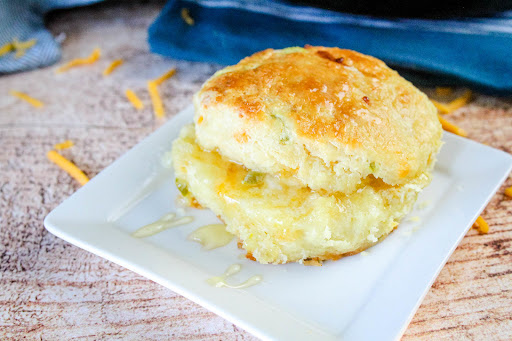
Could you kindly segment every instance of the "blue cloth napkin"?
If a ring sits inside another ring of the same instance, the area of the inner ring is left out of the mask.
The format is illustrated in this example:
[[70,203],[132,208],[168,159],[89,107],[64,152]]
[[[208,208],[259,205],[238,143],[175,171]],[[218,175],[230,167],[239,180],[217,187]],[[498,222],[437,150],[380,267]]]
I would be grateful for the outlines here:
[[36,44],[27,50],[23,56],[17,57],[14,51],[0,57],[0,74],[9,73],[28,70],[53,64],[59,60],[61,56],[60,45],[55,40],[51,33],[46,30],[44,24],[44,16],[48,11],[61,8],[85,5],[101,1],[102,0],[0,0],[0,46],[11,42],[15,39],[22,41],[28,41],[36,38]]
[[[309,45],[334,46],[351,49],[380,58],[409,78],[439,85],[467,85],[498,94],[512,94],[512,11],[502,13],[492,18],[463,18],[455,20],[385,19],[340,13],[323,9],[296,5],[284,1],[258,0],[170,0],[149,29],[149,42],[151,51],[177,59],[233,64],[242,58],[262,49]],[[181,18],[182,8],[188,9],[196,24],[190,26]]]

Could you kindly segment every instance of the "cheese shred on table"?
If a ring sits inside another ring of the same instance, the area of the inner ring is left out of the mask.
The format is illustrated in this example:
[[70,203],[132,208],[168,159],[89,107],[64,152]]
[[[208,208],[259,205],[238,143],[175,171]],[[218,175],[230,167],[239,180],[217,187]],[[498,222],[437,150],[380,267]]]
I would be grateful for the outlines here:
[[124,60],[120,59],[116,59],[118,60],[114,60],[103,72],[103,76],[107,76],[111,74],[117,67],[121,66],[124,62]]
[[34,107],[38,108],[42,108],[44,105],[44,103],[43,102],[28,95],[19,91],[11,90],[10,89],[9,94],[22,100],[28,103]]
[[161,76],[153,80],[148,81],[147,85],[150,96],[153,106],[155,117],[160,118],[164,118],[164,109],[162,101],[158,90],[158,86],[162,84],[166,80],[172,77],[176,73],[176,69],[173,68],[165,73]]
[[446,114],[449,110],[448,104],[446,104],[433,100],[431,100],[434,105],[441,114]]
[[0,47],[0,57],[12,51],[13,50],[13,46],[11,42],[8,42],[1,46]]
[[78,58],[70,61],[64,65],[57,69],[57,73],[61,73],[67,71],[71,68],[78,66],[86,65],[88,64],[92,64],[97,61],[100,57],[101,53],[101,51],[99,48],[95,48],[91,54],[88,57],[84,58]]
[[190,12],[188,8],[182,8],[181,11],[181,17],[187,25],[192,26],[196,23],[195,22],[194,19],[190,16]]
[[505,189],[505,195],[506,195],[511,198],[512,198],[512,186]]
[[54,149],[59,150],[70,148],[75,145],[74,144],[71,140],[67,140],[60,143],[58,143],[54,145]]
[[90,180],[83,172],[83,171],[70,161],[54,150],[52,150],[47,153],[47,158],[58,166],[65,171],[82,185],[84,185]]
[[32,47],[37,43],[37,39],[33,39],[25,41],[19,41],[19,40],[15,38],[11,41],[13,42],[8,42],[1,46],[0,49],[0,57],[8,53],[16,51],[15,58],[19,58],[23,56],[26,52],[26,50],[30,49]]
[[139,98],[132,90],[128,89],[127,89],[125,93],[126,96],[133,106],[138,110],[140,110],[144,108],[144,104],[143,103]]
[[171,69],[159,77],[151,81],[153,82],[158,86],[160,85],[166,80],[170,78],[176,73],[176,69],[174,68],[172,69]]
[[435,93],[439,96],[448,96],[452,94],[453,93],[453,89],[450,87],[436,87],[435,89]]
[[25,56],[26,51],[35,45],[37,41],[36,39],[33,39],[25,41],[19,41],[15,38],[12,43],[12,47],[15,52],[16,50],[15,58],[21,58],[24,54]]
[[467,136],[467,132],[460,128],[454,124],[448,121],[439,115],[438,116],[438,117],[443,129],[447,131],[451,132],[460,136],[465,137]]
[[432,100],[432,102],[436,107],[441,114],[449,114],[466,105],[470,100],[472,96],[472,94],[471,90],[466,90],[463,95],[448,103],[441,103],[434,100]]
[[473,228],[477,229],[480,234],[487,234],[489,230],[489,226],[487,222],[480,216],[479,216],[473,225]]
[[164,116],[164,110],[162,101],[158,91],[157,84],[152,81],[148,81],[148,90],[153,106],[155,117],[159,118],[163,118]]

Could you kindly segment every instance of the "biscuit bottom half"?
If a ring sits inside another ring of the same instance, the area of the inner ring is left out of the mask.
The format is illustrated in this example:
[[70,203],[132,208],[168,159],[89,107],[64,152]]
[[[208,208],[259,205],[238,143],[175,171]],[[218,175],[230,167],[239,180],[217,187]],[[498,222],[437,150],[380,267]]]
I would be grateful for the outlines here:
[[395,229],[401,219],[410,211],[419,191],[429,183],[430,176],[423,174],[412,182],[399,186],[392,186],[372,177],[363,181],[358,189],[351,193],[313,191],[307,187],[290,186],[292,182],[275,175],[257,173],[255,182],[246,180],[251,175],[250,171],[241,165],[228,161],[215,151],[205,151],[196,143],[194,126],[190,125],[183,128],[178,139],[173,143],[172,158],[178,187],[186,199],[191,203],[199,203],[202,207],[209,208],[225,222],[229,231],[238,237],[249,258],[253,258],[262,263],[279,263],[331,260],[360,252],[377,243]]

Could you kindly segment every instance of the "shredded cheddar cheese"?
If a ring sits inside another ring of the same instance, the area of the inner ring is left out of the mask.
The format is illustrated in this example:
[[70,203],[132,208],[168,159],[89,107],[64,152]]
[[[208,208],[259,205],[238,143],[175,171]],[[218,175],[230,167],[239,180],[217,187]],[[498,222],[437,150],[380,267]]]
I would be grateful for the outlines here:
[[59,150],[70,148],[75,145],[74,144],[71,140],[67,140],[60,143],[58,143],[54,145],[54,149]]
[[159,118],[159,119],[164,117],[164,110],[162,101],[158,91],[157,85],[153,81],[149,81],[148,84],[148,91],[150,95],[150,97],[152,101],[155,117]]
[[133,106],[138,110],[140,110],[144,108],[144,104],[143,103],[139,98],[132,90],[128,89],[125,91],[126,96]]
[[71,68],[78,66],[86,65],[88,64],[92,64],[98,60],[100,58],[101,52],[99,48],[95,48],[91,54],[88,57],[84,58],[78,58],[70,61],[64,65],[57,69],[57,73],[61,73],[67,71]]
[[449,109],[449,104],[445,104],[434,100],[430,100],[441,114],[445,114],[449,113],[450,107]]
[[161,85],[164,81],[170,78],[176,73],[176,69],[174,68],[172,69],[171,69],[156,79],[155,79],[151,82],[154,82],[157,86]]
[[13,46],[11,42],[8,42],[0,47],[0,56],[2,56],[12,51],[13,50]]
[[463,129],[448,121],[439,115],[438,116],[438,117],[443,129],[447,131],[451,132],[460,136],[465,137],[467,136],[467,132],[463,130]]
[[122,59],[116,59],[118,60],[114,60],[103,72],[103,76],[107,76],[111,74],[117,67],[121,66],[124,62]]
[[10,89],[9,94],[22,100],[28,103],[34,107],[38,108],[42,108],[44,105],[44,103],[43,102],[28,95],[24,93],[13,90],[11,90]]
[[37,41],[36,39],[32,39],[27,41],[22,42],[17,40],[15,37],[12,41],[5,44],[0,47],[0,56],[2,56],[8,53],[16,51],[15,58],[20,58],[27,52],[25,51],[29,49],[35,45]]
[[21,42],[19,41],[15,38],[12,43],[13,49],[16,51],[15,58],[19,58],[23,56],[27,50],[34,46],[35,45],[37,41],[36,39],[32,39],[27,41]]
[[19,40],[15,38],[12,43],[14,49],[17,50],[25,50],[30,48],[36,44],[36,39],[33,39],[25,41],[19,41]]
[[90,179],[85,175],[81,169],[80,169],[73,163],[64,157],[54,150],[50,150],[47,154],[48,159],[53,162],[81,184],[81,185],[85,185]]
[[477,229],[480,234],[487,234],[489,230],[489,226],[487,222],[480,216],[479,216],[473,225],[473,228]]
[[506,195],[511,198],[512,198],[512,186],[505,189],[505,195]]
[[432,100],[433,104],[434,104],[441,114],[449,114],[464,106],[470,101],[472,94],[471,90],[466,90],[463,95],[448,103],[442,103]]
[[182,8],[181,11],[181,17],[187,25],[192,26],[196,23],[195,22],[194,19],[190,16],[190,12],[188,8]]
[[466,90],[463,95],[457,98],[449,103],[449,113],[450,113],[466,105],[470,100],[472,96],[472,94],[471,90]]
[[453,93],[453,89],[449,87],[436,87],[435,89],[435,93],[439,96],[448,96],[452,94]]
[[152,101],[155,117],[160,118],[164,118],[164,109],[162,101],[158,90],[158,86],[162,84],[166,80],[172,77],[176,73],[176,69],[173,68],[165,73],[161,76],[153,80],[148,81],[148,90],[150,97]]

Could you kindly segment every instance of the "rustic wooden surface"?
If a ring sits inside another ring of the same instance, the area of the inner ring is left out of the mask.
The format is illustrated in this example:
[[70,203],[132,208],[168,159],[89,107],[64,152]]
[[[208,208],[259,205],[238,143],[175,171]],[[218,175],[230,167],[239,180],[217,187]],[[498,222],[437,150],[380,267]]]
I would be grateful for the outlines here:
[[[252,340],[253,336],[196,304],[138,275],[69,244],[50,234],[42,227],[45,215],[79,187],[75,182],[45,159],[45,153],[56,143],[69,138],[77,145],[62,153],[79,165],[92,177],[156,128],[150,107],[137,113],[122,96],[126,87],[132,88],[149,104],[144,82],[174,65],[179,69],[178,75],[161,87],[168,116],[172,116],[188,104],[193,93],[218,66],[169,60],[147,53],[146,30],[162,5],[146,4],[98,6],[66,12],[54,16],[50,24],[53,33],[65,32],[68,37],[63,45],[63,61],[88,54],[96,45],[102,48],[103,56],[97,64],[56,76],[54,67],[0,78],[0,286],[0,339],[27,339],[56,340],[73,338],[87,340],[107,339]],[[512,333],[512,200],[504,198],[502,187],[483,214],[491,226],[490,233],[482,236],[471,230],[444,268],[406,331],[403,340],[511,340]],[[470,133],[470,138],[512,153],[512,101],[477,95],[476,100],[449,117]],[[39,110],[6,95],[9,89],[24,91],[44,101],[46,106]],[[124,58],[126,63],[109,78],[101,77],[101,70],[114,58]]]

